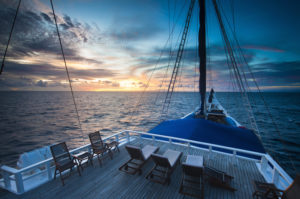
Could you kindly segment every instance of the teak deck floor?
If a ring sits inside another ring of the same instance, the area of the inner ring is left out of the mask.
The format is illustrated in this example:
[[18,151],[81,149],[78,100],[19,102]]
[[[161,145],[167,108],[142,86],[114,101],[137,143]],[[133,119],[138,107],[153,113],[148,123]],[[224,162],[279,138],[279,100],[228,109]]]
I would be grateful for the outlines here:
[[[82,198],[86,199],[107,198],[173,198],[193,198],[179,194],[179,190],[182,173],[181,165],[178,164],[171,177],[171,184],[168,186],[154,183],[144,178],[154,164],[151,160],[144,165],[142,175],[132,175],[119,171],[118,168],[130,158],[123,146],[120,146],[120,153],[114,151],[114,157],[112,161],[109,157],[104,159],[102,168],[98,165],[98,159],[94,159],[94,167],[90,165],[85,167],[80,178],[75,168],[70,176],[65,181],[65,186],[62,186],[59,176],[54,180],[39,187],[22,195],[15,195],[11,193],[0,192],[0,198],[7,199],[19,198],[30,199],[47,199],[62,198],[67,199]],[[213,187],[204,181],[204,198],[211,198],[215,199],[228,198],[234,198],[241,199],[252,198],[253,189],[252,180],[264,181],[256,166],[255,162],[243,159],[236,160],[229,156],[213,153],[209,158],[209,153],[203,150],[185,147],[173,144],[147,140],[142,139],[142,145],[151,144],[161,147],[158,153],[162,153],[169,148],[175,150],[181,151],[184,153],[181,159],[181,162],[187,154],[195,154],[204,156],[204,164],[226,172],[234,177],[234,186],[238,191],[232,192],[224,189]],[[133,144],[140,145],[139,139],[131,142]]]

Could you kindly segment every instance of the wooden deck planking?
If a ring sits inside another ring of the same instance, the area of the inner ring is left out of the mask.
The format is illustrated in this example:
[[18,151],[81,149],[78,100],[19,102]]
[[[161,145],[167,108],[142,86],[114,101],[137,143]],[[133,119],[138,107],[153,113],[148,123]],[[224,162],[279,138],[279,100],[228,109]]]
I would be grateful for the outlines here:
[[[10,193],[2,194],[1,198],[5,199],[22,198],[26,199],[35,198],[41,198],[45,199],[56,198],[82,198],[86,199],[103,198],[173,198],[184,199],[193,198],[179,194],[179,190],[182,173],[180,164],[178,164],[171,177],[171,184],[168,186],[155,183],[148,181],[145,177],[154,164],[151,159],[143,168],[143,172],[141,176],[137,175],[130,175],[119,171],[118,169],[129,157],[123,145],[120,149],[121,153],[115,152],[113,161],[106,157],[101,168],[98,164],[98,160],[94,158],[94,167],[90,166],[84,169],[80,178],[77,172],[73,171],[71,176],[65,180],[66,185],[63,188],[59,178],[20,196],[15,195]],[[186,154],[202,155],[204,158],[204,164],[226,172],[234,177],[234,185],[237,190],[236,192],[232,192],[219,188],[213,187],[206,183],[204,185],[204,198],[252,198],[253,189],[252,180],[264,181],[256,166],[255,162],[243,159],[236,159],[232,157],[215,153],[211,154],[203,150],[181,146],[173,144],[152,141],[142,139],[142,145],[151,144],[161,147],[158,153],[160,154],[169,149],[178,150],[184,153],[180,161],[184,161]],[[140,146],[139,138],[131,143]]]

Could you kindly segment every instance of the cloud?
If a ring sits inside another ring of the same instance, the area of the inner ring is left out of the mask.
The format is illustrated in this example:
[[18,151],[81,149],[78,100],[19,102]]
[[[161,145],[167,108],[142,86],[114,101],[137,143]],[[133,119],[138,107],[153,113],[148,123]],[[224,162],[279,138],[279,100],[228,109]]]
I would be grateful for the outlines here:
[[[53,18],[52,13],[39,12],[35,11],[20,9],[16,22],[15,27],[8,52],[7,56],[16,58],[24,56],[29,56],[34,52],[40,52],[57,55],[61,54],[60,46],[55,27],[53,23]],[[77,59],[81,58],[84,59],[77,51],[78,47],[76,46],[87,42],[92,37],[91,42],[98,37],[94,37],[94,29],[90,26],[79,22],[67,15],[62,16],[64,17],[57,16],[61,27],[60,32],[63,44],[64,52],[68,59]],[[4,27],[0,31],[0,38],[1,50],[4,50],[7,43],[9,32],[15,12],[15,10],[6,6],[0,9],[0,27]]]
[[[272,62],[257,64],[256,52],[249,51],[250,49],[244,51],[244,55],[248,62],[251,68],[254,76],[259,85],[263,88],[268,88],[265,86],[274,86],[277,88],[289,88],[287,87],[295,88],[295,84],[299,83],[300,77],[300,61],[282,62]],[[228,68],[227,60],[225,54],[223,47],[216,45],[212,45],[207,51],[209,56],[209,60],[207,66],[207,81],[212,83],[216,88],[221,88],[221,90],[227,90],[233,87],[234,77],[232,77]],[[183,79],[180,85],[176,86],[189,88],[189,85],[193,85],[193,77],[195,73],[194,67],[196,62],[198,64],[197,52],[197,48],[186,48],[186,52],[182,59],[184,60],[183,73],[178,75]],[[149,57],[140,59],[139,65],[132,66],[132,70],[135,71],[141,69],[147,73],[152,72],[157,60],[150,56]],[[243,70],[248,81],[249,86],[255,88],[254,82],[252,80],[252,76],[246,65],[238,66],[241,74],[243,77]],[[166,70],[169,60],[167,56],[163,57],[157,70]],[[160,72],[155,78],[161,79],[164,77]],[[171,61],[171,68],[169,71],[174,67],[174,57]],[[162,52],[166,56],[169,52],[168,48]],[[266,47],[264,48],[260,48],[271,51],[275,49]],[[197,72],[199,75],[198,67],[197,65]],[[157,52],[162,49],[156,49]],[[175,50],[172,54],[176,54]],[[166,78],[169,79],[170,75]],[[158,55],[158,52],[154,53]]]
[[117,88],[121,86],[120,85],[118,82],[110,81],[107,80],[103,81],[99,80],[98,82],[98,86],[99,85],[104,88],[111,87]]
[[48,82],[40,80],[36,82],[36,86],[41,87],[47,87],[48,83]]
[[13,79],[9,76],[6,78],[0,78],[0,87],[1,89],[16,88],[16,87],[21,88],[28,87],[32,86],[34,82],[33,83],[32,79],[23,77],[22,76],[18,78],[13,77]]
[[71,19],[68,15],[64,15],[63,19],[64,19],[65,24],[60,24],[65,26],[63,27],[66,29],[67,29],[75,27]]
[[[22,76],[41,77],[48,79],[65,80],[66,78],[66,72],[64,68],[62,67],[58,67],[48,64],[20,64],[12,62],[7,62],[6,65],[6,72],[10,74]],[[112,77],[116,75],[116,73],[106,69],[90,69],[86,70],[80,69],[69,68],[69,70],[71,78],[74,78],[90,80],[94,78],[103,78]]]
[[[30,65],[8,62],[6,65],[6,71],[5,76],[2,75],[0,79],[0,90],[7,90],[11,88],[21,88],[25,90],[38,87],[39,88],[54,88],[59,89],[64,88],[68,88],[66,72],[64,68],[60,67],[53,66],[48,64],[41,64],[43,65],[35,64],[36,65],[30,64]],[[69,71],[71,79],[73,83],[85,81],[92,80],[99,78],[109,78],[113,77],[117,74],[109,70],[103,69],[92,69],[86,70],[74,69],[70,68]],[[99,81],[103,87],[108,86],[116,88],[120,86],[118,82],[108,81]],[[64,81],[66,83],[60,83]]]
[[263,82],[264,86],[268,85],[272,85],[276,86],[280,85],[282,86],[292,84],[299,83],[300,77],[300,61],[292,61],[290,62],[273,62],[261,64],[257,64],[253,66],[253,71],[254,75],[259,81]]
[[[153,71],[156,64],[159,66],[154,70],[164,70],[170,65],[171,70],[174,66],[175,62],[177,53],[177,49],[173,49],[171,53],[172,57],[170,59],[170,49],[168,48],[166,49],[156,48],[147,56],[138,58],[138,63],[131,66],[131,73],[135,73],[138,70],[145,70],[146,73]],[[212,68],[217,71],[223,71],[228,70],[226,57],[225,52],[223,46],[217,45],[211,45],[207,50],[207,54],[208,58],[207,69]],[[195,64],[199,63],[198,53],[198,49],[195,47],[186,47],[183,53],[181,63],[181,67],[183,63],[185,69],[195,68]],[[247,61],[250,62],[254,60],[255,56],[254,52],[250,52],[246,51],[244,55]],[[160,53],[162,55],[160,58]]]
[[59,81],[46,81],[28,78],[29,77],[19,76],[20,77],[14,76],[9,75],[4,78],[1,78],[0,81],[0,90],[6,90],[14,88],[18,88],[25,89],[25,90],[29,88],[36,88],[34,87],[41,88],[51,87],[54,88],[69,88],[67,87],[68,85],[67,84],[63,84]]
[[241,47],[244,49],[257,50],[259,50],[273,52],[281,53],[285,52],[284,50],[276,48],[266,46],[250,45],[245,45]]
[[[12,78],[15,82],[6,78],[1,77],[2,84],[1,87],[36,87],[63,86],[58,82],[66,79],[66,73],[64,68],[55,66],[51,63],[58,60],[62,61],[60,46],[55,27],[52,13],[45,9],[41,12],[32,7],[28,8],[24,6],[20,8],[6,59],[4,71],[5,76]],[[78,78],[83,79],[90,80],[94,78],[108,77],[112,77],[117,74],[109,70],[100,68],[104,61],[83,57],[78,51],[78,44],[88,42],[90,37],[93,38],[94,30],[90,25],[81,23],[67,15],[62,16],[57,15],[58,21],[61,27],[60,32],[62,39],[64,52],[67,62],[80,63],[94,65],[93,69],[78,69],[69,67],[70,74],[72,79]],[[0,2],[0,30],[0,51],[3,52],[6,46],[9,33],[15,13],[16,5],[9,2]],[[42,61],[39,63],[27,64],[23,60],[36,59]],[[51,82],[40,80],[42,79],[52,80]],[[91,43],[96,39],[90,39]]]
[[46,22],[50,23],[48,24],[53,24],[53,22],[49,15],[48,15],[45,13],[41,12],[40,14]]
[[[169,58],[170,49],[159,48],[164,38],[168,34],[165,15],[166,8],[161,6],[167,4],[160,2],[131,0],[126,2],[119,0],[116,7],[116,1],[104,1],[101,6],[106,9],[98,12],[99,16],[108,16],[104,21],[97,24],[92,22],[86,23],[64,13],[57,13],[57,19],[67,62],[72,80],[77,85],[85,83],[87,87],[92,84],[101,87],[117,88],[123,86],[121,81],[132,78],[140,88],[145,86],[143,82],[147,78],[146,74],[153,72],[161,53],[163,54],[156,68],[156,73],[153,77],[154,84],[159,85],[159,81],[163,79],[168,65],[170,74],[174,65],[177,52],[177,47],[172,49],[173,58]],[[51,10],[49,6],[38,0],[27,3],[22,3],[11,42],[8,50],[6,66],[3,74],[16,79],[16,85],[6,78],[0,77],[3,85],[9,87],[20,85],[23,89],[27,86],[32,87],[46,88],[57,86],[66,79],[66,73],[62,63],[61,51]],[[276,45],[250,44],[241,46],[255,76],[260,85],[270,85],[274,84],[284,86],[292,85],[299,82],[299,61],[289,62],[272,62],[273,55],[279,53],[292,53],[284,48],[275,48]],[[207,50],[208,57],[208,80],[211,76],[217,85],[225,87],[221,82],[229,83],[230,79],[225,52],[221,42],[213,39],[216,43],[209,46]],[[198,71],[198,50],[190,40],[185,49],[182,59],[182,67],[178,78],[183,82],[178,86],[188,88],[187,84],[194,85],[193,78]],[[4,51],[16,9],[16,1],[4,1],[0,1],[0,49],[0,53]],[[292,54],[288,60],[297,60]],[[98,82],[99,77],[106,80]],[[113,11],[113,17],[107,15]],[[275,60],[283,60],[277,56]],[[246,72],[246,76],[250,78],[250,74]],[[148,14],[153,12],[153,16]]]

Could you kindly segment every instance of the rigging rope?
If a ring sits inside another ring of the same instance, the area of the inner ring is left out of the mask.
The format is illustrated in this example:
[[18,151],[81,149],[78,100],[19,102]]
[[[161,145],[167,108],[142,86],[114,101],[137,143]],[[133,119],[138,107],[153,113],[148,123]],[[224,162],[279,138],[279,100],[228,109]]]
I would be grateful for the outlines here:
[[166,116],[167,115],[170,103],[177,77],[179,69],[183,51],[185,46],[186,38],[189,28],[190,21],[194,5],[195,1],[196,0],[191,0],[191,1],[188,13],[186,20],[184,29],[179,47],[176,58],[175,64],[173,69],[172,74],[168,88],[168,89],[165,100],[163,105],[162,114],[165,114],[162,116]]
[[56,27],[58,39],[59,39],[60,46],[63,59],[65,68],[66,70],[67,75],[70,88],[73,101],[76,113],[79,126],[81,134],[81,137],[83,141],[84,144],[85,142],[83,135],[82,127],[81,125],[80,118],[77,106],[75,99],[73,90],[71,80],[69,73],[69,71],[67,65],[63,48],[60,34],[59,30],[55,13],[54,9],[53,2],[54,1],[50,0],[51,5],[54,19]]
[[[172,45],[170,45],[170,50],[168,64],[167,68],[164,74],[163,79],[161,82],[160,86],[155,99],[155,104],[157,100],[161,93],[164,93],[162,88],[165,86],[167,76],[171,65],[171,61],[174,55],[173,48],[172,50]],[[173,33],[175,29],[175,26],[178,20],[181,15],[182,12],[183,14],[183,10],[185,7],[186,3],[184,3],[182,9],[181,7],[180,14],[177,18],[175,22],[174,22],[172,27],[172,31],[169,37],[171,41],[168,42],[171,42],[173,41]],[[178,37],[175,45],[176,47],[178,42],[179,44],[180,36],[183,30],[178,35]],[[175,14],[174,12],[174,16],[175,18]],[[182,28],[183,29],[184,25]],[[163,103],[162,106],[163,108]],[[187,0],[186,1],[187,3]],[[175,10],[174,11],[175,13]]]
[[[239,56],[236,56],[237,52],[231,47],[231,42],[233,43],[232,41],[230,42],[227,35],[225,31],[225,36],[223,36],[223,40],[227,48],[227,49],[224,50],[228,53],[226,55],[229,54],[231,61],[232,64],[230,64],[228,56],[227,57],[227,65],[229,66],[229,70],[232,74],[232,72],[230,68],[231,65],[234,72],[235,79],[240,91],[241,97],[244,102],[247,106],[248,107],[243,107],[246,109],[248,116],[250,120],[250,124],[252,129],[257,129],[257,133],[259,131],[258,130],[255,118],[253,112],[252,107],[249,100],[249,96],[252,97],[251,95],[248,95],[248,91],[250,91],[250,89],[244,70],[242,62]],[[227,17],[224,13],[225,13],[223,9],[222,4],[217,4],[219,5],[223,15],[224,15],[226,21],[234,36],[235,34],[230,25],[229,21]],[[220,24],[224,27],[222,20]],[[219,13],[221,14],[220,10],[218,9]],[[222,34],[224,34],[223,31],[222,29]],[[227,37],[227,41],[226,43],[226,39]],[[232,55],[230,54],[229,53],[232,53]]]
[[[244,65],[248,63],[247,62],[240,48],[235,48],[235,54],[237,54],[240,56],[236,56],[237,62],[239,65],[241,69],[243,80],[244,81],[246,90],[245,91],[249,94],[247,95],[254,104],[254,106],[256,105],[255,102],[254,97],[252,94],[251,89],[248,83],[244,68]],[[235,42],[235,45],[239,46],[239,43],[236,36],[235,28],[234,13],[232,13],[233,21],[233,29],[232,26],[230,24],[228,17],[223,13],[225,13],[222,6],[220,6],[220,7],[229,27],[230,31],[231,30],[233,37],[233,41],[231,42]],[[232,12],[234,12],[233,7],[233,1],[231,2]],[[250,108],[253,109],[252,106],[252,104],[248,103],[250,104]],[[254,115],[253,116],[254,118]]]
[[230,62],[233,69],[236,80],[240,90],[243,95],[243,99],[248,107],[248,113],[252,128],[258,136],[260,138],[259,132],[258,129],[253,113],[252,108],[249,101],[246,90],[241,74],[240,69],[239,71],[237,60],[236,60],[234,52],[230,43],[227,35],[225,29],[218,6],[216,2],[216,0],[213,0],[213,4],[216,12],[218,21],[221,29],[222,34],[225,44],[226,55],[230,57],[231,62]]
[[[164,45],[163,49],[160,53],[160,55],[157,61],[153,70],[151,70],[151,73],[147,81],[147,83],[143,90],[143,91],[138,100],[133,109],[134,109],[131,113],[129,121],[132,122],[134,113],[138,110],[137,109],[141,102],[144,95],[150,84],[150,82],[153,76],[154,72],[158,70],[157,68],[159,63],[166,48],[168,44],[168,43],[172,37],[172,34],[174,34],[175,28],[175,26],[179,19],[182,14],[186,4],[182,4],[184,5],[182,6],[175,22],[173,25],[172,30],[170,33],[166,42]],[[155,101],[156,101],[158,97],[156,97]],[[169,64],[167,69],[168,70],[169,68]],[[135,129],[134,127],[133,131]]]
[[4,67],[5,60],[8,48],[8,47],[10,43],[11,38],[15,24],[16,20],[19,10],[21,2],[21,0],[19,0],[18,5],[16,10],[16,14],[15,14],[13,22],[9,36],[9,37],[6,47],[2,61],[2,63],[0,71],[0,75],[2,74]]
[[[237,46],[237,50],[240,57],[238,58],[240,58],[239,62],[245,64],[248,70],[255,85],[255,86],[257,89],[265,107],[275,129],[279,137],[279,140],[282,144],[285,151],[287,151],[286,148],[287,145],[285,141],[283,140],[277,124],[276,123],[271,113],[268,105],[265,99],[262,94],[261,89],[260,89],[252,71],[245,57],[239,42],[236,35],[235,27],[234,14],[232,14],[233,18],[234,28],[232,29],[233,28],[229,25],[229,29],[230,27],[232,34],[233,32],[233,38]],[[294,161],[288,156],[287,157],[291,164],[295,172],[296,171],[297,171]],[[249,90],[250,90],[246,76],[244,72],[243,67],[242,69],[243,75],[245,83]],[[229,24],[229,21],[227,17],[225,16],[226,19],[228,24]],[[232,3],[232,13],[233,11],[233,1]],[[275,150],[271,150],[274,152],[274,151],[277,152]],[[274,157],[276,159],[277,159],[275,155]],[[214,1],[216,0],[212,0]]]
[[[279,137],[279,141],[283,144],[285,152],[286,150],[287,152],[286,148],[287,143],[283,140],[277,124],[274,119],[271,113],[268,105],[267,104],[265,99],[262,94],[261,89],[260,89],[252,71],[250,67],[246,61],[246,60],[243,54],[242,54],[245,61],[246,65],[247,66],[251,76],[257,89],[262,100],[270,118],[274,127],[275,127],[275,131],[276,131]],[[294,171],[297,171],[296,167],[294,163],[290,157],[288,155],[288,158],[291,163],[293,167]],[[240,46],[238,42],[238,48],[239,48],[241,52],[242,50]]]

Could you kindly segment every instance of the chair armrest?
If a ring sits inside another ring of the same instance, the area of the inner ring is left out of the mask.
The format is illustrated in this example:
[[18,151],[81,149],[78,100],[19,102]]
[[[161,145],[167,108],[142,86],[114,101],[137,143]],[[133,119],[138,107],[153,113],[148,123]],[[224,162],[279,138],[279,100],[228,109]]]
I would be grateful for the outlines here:
[[76,161],[78,159],[76,155],[71,155],[72,159],[72,161]]
[[279,192],[283,193],[285,190],[282,190],[277,188],[273,188],[273,190]]
[[211,169],[215,171],[220,173],[223,177],[223,181],[225,180],[225,176],[226,177],[233,179],[234,177],[227,174],[226,172],[218,170],[218,169],[213,168],[209,167]]
[[282,194],[281,194],[283,191],[276,188],[275,189],[270,187],[270,189],[269,187],[265,193],[265,196],[267,196],[271,193],[273,193],[276,197],[277,198],[281,197]]
[[281,192],[284,192],[284,190],[281,190],[275,187],[276,186],[272,183],[267,183],[259,182],[261,183],[257,185],[262,188],[270,189]]

